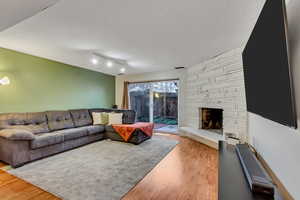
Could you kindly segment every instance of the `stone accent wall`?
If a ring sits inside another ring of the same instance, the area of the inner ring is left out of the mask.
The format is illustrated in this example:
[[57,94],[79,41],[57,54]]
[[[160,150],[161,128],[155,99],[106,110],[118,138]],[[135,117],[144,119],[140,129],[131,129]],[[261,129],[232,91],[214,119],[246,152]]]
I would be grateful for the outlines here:
[[198,65],[191,67],[186,70],[186,76],[184,98],[184,126],[191,127],[195,129],[199,129],[199,113],[198,108],[200,107],[223,108],[223,125],[224,133],[234,133],[244,141],[248,141],[247,132],[247,114],[245,93],[244,78],[243,74],[242,51],[241,49],[234,49]]

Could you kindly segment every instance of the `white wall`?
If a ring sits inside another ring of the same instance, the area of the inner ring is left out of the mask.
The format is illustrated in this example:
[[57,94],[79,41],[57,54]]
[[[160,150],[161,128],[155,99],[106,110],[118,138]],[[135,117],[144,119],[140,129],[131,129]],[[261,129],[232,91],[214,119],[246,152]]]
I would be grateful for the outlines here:
[[[300,131],[289,128],[251,113],[249,113],[249,136],[252,143],[258,151],[263,157],[290,193],[295,199],[300,199]],[[296,98],[298,121],[298,127],[300,124],[299,116],[300,118],[300,25],[299,21],[300,17],[300,1],[295,0],[291,0],[287,6],[289,26],[289,34],[290,56],[293,73]]]
[[185,112],[184,115],[184,126],[198,130],[199,126],[199,108],[203,107],[218,108],[223,109],[223,133],[233,133],[235,134],[244,141],[247,141],[247,116],[245,92],[243,68],[241,53],[242,52],[240,48],[230,51],[197,65],[187,69],[186,78],[186,85],[184,101],[185,102],[184,107]]
[[179,114],[178,119],[179,127],[182,123],[182,118],[184,110],[183,109],[183,101],[184,91],[181,89],[184,87],[185,81],[184,82],[185,76],[185,69],[182,69],[178,70],[173,70],[157,72],[152,72],[139,74],[125,75],[117,76],[116,79],[116,103],[120,108],[122,104],[123,88],[124,81],[134,82],[139,81],[161,80],[172,79],[179,79],[179,84],[178,105],[178,110]]
[[276,175],[295,199],[300,199],[300,190],[299,192],[300,184],[300,135],[298,130],[294,130],[286,127],[270,120],[264,118],[250,112],[248,116],[249,120],[249,134],[252,145],[254,146],[266,161]]

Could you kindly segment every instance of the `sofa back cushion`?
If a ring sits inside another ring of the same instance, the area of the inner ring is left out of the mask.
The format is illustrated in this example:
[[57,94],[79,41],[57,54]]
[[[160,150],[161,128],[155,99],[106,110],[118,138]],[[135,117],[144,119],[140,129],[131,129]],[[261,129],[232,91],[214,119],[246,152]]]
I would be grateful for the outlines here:
[[116,110],[113,112],[119,113],[123,113],[122,122],[124,124],[134,124],[135,122],[136,112],[133,110]]
[[90,114],[92,115],[93,112],[110,112],[123,113],[122,122],[124,124],[134,124],[135,122],[135,118],[136,114],[134,110],[128,110],[114,109],[110,109],[100,108],[98,109],[89,109]]
[[71,115],[69,111],[47,111],[46,113],[48,120],[48,124],[51,131],[59,130],[64,129],[70,128],[74,128],[75,126],[72,119]]
[[21,129],[29,131],[35,134],[44,133],[49,132],[49,129],[47,121],[46,113],[44,112],[36,112],[34,113],[12,113],[0,114],[0,129]]
[[35,134],[44,133],[46,133],[50,131],[48,124],[47,117],[45,112],[30,112],[32,113],[27,113],[27,122],[29,125],[29,129],[26,130],[28,130]]
[[15,126],[25,125],[27,123],[26,118],[26,113],[2,113],[4,114],[0,114],[0,128],[3,129],[11,128]]
[[82,109],[78,110],[70,110],[71,115],[74,123],[75,127],[79,127],[91,125],[92,123],[92,119],[90,115],[88,110],[86,109]]

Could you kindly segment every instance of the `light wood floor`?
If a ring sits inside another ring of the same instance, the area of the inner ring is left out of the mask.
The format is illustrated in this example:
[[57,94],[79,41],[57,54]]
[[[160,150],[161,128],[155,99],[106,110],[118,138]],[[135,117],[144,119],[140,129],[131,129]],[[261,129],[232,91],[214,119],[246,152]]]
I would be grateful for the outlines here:
[[[173,135],[160,134],[180,141],[180,143],[143,179],[123,197],[123,200],[169,200],[217,200],[218,170],[218,156],[217,151],[197,142],[188,139]],[[0,194],[1,200],[32,200],[55,200],[60,198],[58,198],[30,184],[7,173],[1,170],[0,171]],[[0,168],[6,165],[0,162]]]

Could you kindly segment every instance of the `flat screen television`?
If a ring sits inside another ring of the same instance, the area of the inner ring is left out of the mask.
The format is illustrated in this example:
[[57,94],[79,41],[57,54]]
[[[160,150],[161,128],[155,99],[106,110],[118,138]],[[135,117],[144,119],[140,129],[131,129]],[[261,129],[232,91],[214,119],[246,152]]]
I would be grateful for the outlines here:
[[257,22],[243,52],[243,57],[244,73],[246,93],[247,111],[257,114],[274,121],[287,126],[297,128],[297,123],[294,94],[289,57],[287,34],[287,22],[285,0],[267,0],[261,12]]

